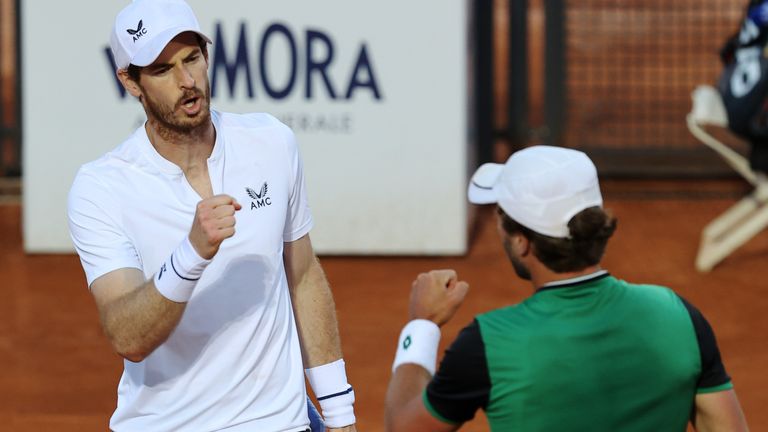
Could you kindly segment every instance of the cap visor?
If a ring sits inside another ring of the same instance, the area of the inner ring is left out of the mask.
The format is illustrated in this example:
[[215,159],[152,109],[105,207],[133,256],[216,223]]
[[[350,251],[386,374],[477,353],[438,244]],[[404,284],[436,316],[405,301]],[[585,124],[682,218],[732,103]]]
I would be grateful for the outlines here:
[[201,36],[207,43],[211,43],[211,40],[206,36],[195,29],[184,27],[178,27],[174,28],[168,29],[154,37],[152,41],[146,45],[136,54],[131,62],[134,66],[145,67],[151,65],[163,51],[170,41],[180,34],[186,32],[192,32]]
[[468,198],[471,203],[478,204],[489,204],[496,203],[498,199],[494,190],[494,187],[498,180],[502,172],[503,164],[487,163],[479,167],[472,177],[468,190]]

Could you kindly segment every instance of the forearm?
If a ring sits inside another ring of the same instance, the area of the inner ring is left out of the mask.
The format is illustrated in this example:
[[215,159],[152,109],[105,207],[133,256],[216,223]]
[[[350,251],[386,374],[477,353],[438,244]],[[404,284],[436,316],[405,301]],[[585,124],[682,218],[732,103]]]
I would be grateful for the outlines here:
[[302,357],[308,380],[320,404],[326,425],[331,430],[354,431],[355,418],[353,409],[354,393],[352,386],[348,383],[342,353],[333,298],[326,278],[318,261],[313,252],[308,234],[307,235],[297,240],[285,243],[284,258],[289,287],[295,318],[302,347]]
[[154,286],[154,281],[150,279],[134,290],[114,300],[108,307],[104,308],[101,319],[104,330],[117,353],[129,360],[136,362],[142,360],[167,339],[178,323],[187,303],[177,303],[169,300],[160,294]]
[[412,420],[418,416],[421,405],[421,396],[432,377],[427,370],[419,365],[411,363],[401,365],[394,371],[387,390],[385,406],[385,422],[387,431],[409,431],[409,425],[415,424]]
[[444,422],[433,416],[422,401],[422,395],[436,372],[436,358],[441,335],[439,327],[451,318],[467,293],[469,287],[466,282],[459,281],[454,270],[435,270],[419,275],[412,285],[409,307],[409,323],[401,330],[385,403],[385,431],[420,431],[451,432],[457,430],[462,424]]
[[334,301],[328,282],[318,261],[314,257],[303,278],[295,283],[291,291],[293,306],[300,339],[302,347],[302,352],[305,369],[333,362],[342,358],[342,354]]
[[114,348],[119,354],[131,361],[141,361],[167,339],[178,324],[199,280],[224,240],[234,235],[234,213],[242,207],[231,196],[217,195],[198,202],[191,231],[160,265],[156,273],[150,280],[146,280],[142,271],[137,268],[130,267],[114,270],[94,280],[90,286],[99,311],[102,325]]

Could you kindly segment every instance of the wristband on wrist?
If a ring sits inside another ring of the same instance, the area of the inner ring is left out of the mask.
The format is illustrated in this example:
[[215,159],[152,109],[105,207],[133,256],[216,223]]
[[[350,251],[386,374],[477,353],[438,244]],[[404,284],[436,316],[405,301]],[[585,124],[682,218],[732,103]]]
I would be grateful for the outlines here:
[[305,374],[320,405],[326,426],[332,428],[339,428],[351,425],[356,421],[353,408],[354,399],[354,392],[347,380],[344,360],[340,359],[334,362],[311,368],[305,370]]
[[421,319],[416,319],[409,322],[402,330],[400,336],[396,356],[392,368],[393,373],[400,364],[411,363],[419,365],[428,371],[431,376],[435,374],[436,367],[437,351],[440,340],[441,333],[439,327],[432,321]]
[[159,293],[170,300],[179,303],[187,302],[190,298],[194,289],[204,270],[211,261],[203,258],[199,256],[190,242],[187,236],[183,241],[162,265],[160,269],[154,276],[154,284]]

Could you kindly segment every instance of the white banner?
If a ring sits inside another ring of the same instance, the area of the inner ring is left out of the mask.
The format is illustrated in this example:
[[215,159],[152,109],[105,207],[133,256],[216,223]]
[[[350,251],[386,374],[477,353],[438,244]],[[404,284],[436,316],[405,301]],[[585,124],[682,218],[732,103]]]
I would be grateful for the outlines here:
[[[272,113],[295,130],[303,155],[310,202],[316,221],[312,236],[317,252],[336,254],[463,254],[467,246],[467,208],[465,191],[469,166],[469,73],[468,3],[464,1],[333,1],[287,0],[276,2],[190,0],[205,33],[211,37],[210,67],[213,107],[222,111]],[[101,1],[78,6],[70,2],[26,0],[22,6],[24,177],[24,244],[27,252],[72,252],[66,219],[66,196],[78,167],[119,145],[145,118],[140,103],[124,93],[115,78],[107,44],[115,14],[127,2]]]

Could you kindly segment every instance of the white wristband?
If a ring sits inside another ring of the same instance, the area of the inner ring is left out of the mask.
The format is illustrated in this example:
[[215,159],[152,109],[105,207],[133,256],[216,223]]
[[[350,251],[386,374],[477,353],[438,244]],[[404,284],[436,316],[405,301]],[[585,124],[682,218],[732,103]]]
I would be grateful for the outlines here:
[[154,281],[155,286],[160,294],[172,301],[179,303],[187,302],[190,298],[194,289],[204,270],[211,261],[203,258],[199,256],[190,242],[188,236],[185,239],[162,265],[159,271],[155,274]]
[[400,364],[413,363],[419,365],[427,370],[431,375],[435,375],[437,352],[441,334],[439,327],[432,321],[421,319],[416,319],[409,322],[402,330],[400,336],[396,356],[392,368],[393,373]]
[[354,397],[354,392],[347,380],[344,360],[340,359],[334,362],[304,370],[305,374],[320,405],[326,426],[332,428],[339,428],[351,425],[356,421],[353,409]]

